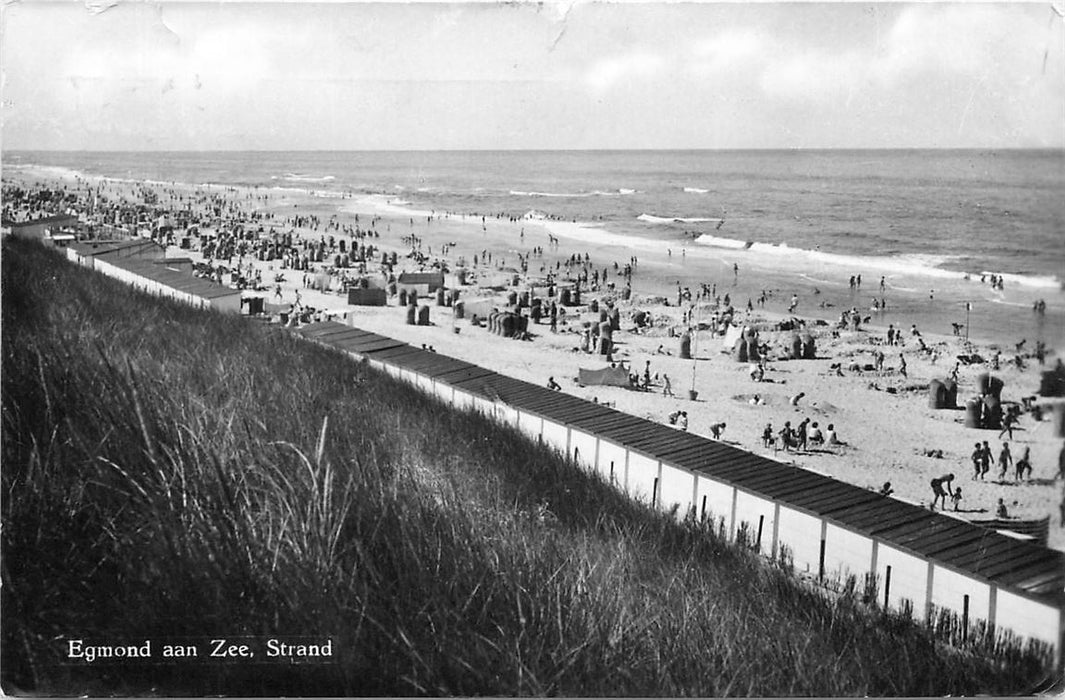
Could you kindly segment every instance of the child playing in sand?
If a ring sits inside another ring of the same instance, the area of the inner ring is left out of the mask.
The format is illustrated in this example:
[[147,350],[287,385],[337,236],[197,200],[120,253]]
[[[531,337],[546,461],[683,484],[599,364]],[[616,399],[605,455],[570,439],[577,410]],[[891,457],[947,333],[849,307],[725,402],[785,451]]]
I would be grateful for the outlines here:
[[962,499],[962,490],[959,486],[954,492],[951,498],[953,504],[953,508],[954,512],[958,512],[959,510],[960,503]]

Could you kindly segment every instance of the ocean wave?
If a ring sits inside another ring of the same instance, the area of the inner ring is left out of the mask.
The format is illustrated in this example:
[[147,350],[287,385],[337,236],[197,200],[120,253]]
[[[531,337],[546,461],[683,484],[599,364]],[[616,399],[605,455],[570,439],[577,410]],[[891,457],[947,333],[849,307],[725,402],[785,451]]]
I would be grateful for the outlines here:
[[687,193],[701,194],[705,194],[709,192],[709,189],[704,189],[692,187],[684,187],[683,191]]
[[319,176],[304,175],[296,173],[287,173],[283,176],[272,176],[272,179],[279,179],[292,182],[328,182],[336,179],[333,175]]
[[599,196],[624,196],[636,194],[637,190],[621,188],[615,191],[605,191],[597,190],[590,192],[562,193],[531,191],[510,190],[508,194],[512,196],[531,197],[560,198],[583,198]]
[[659,224],[694,223],[718,222],[723,220],[719,218],[699,217],[664,217],[643,213],[636,217],[637,219],[648,223]]
[[1046,276],[996,272],[982,271],[978,275],[995,275],[1002,278],[1006,287],[1016,285],[1033,288],[1042,288],[1056,290],[1060,290],[1065,289],[1065,286],[1059,278],[1052,275]]
[[[752,255],[786,257],[794,261],[814,262],[834,265],[853,270],[874,270],[885,273],[955,280],[978,279],[979,275],[963,271],[946,269],[941,266],[960,256],[917,254],[903,254],[891,256],[853,255],[790,247],[785,243],[775,244],[726,238],[704,234],[695,239],[696,245],[734,250],[746,250]],[[983,272],[984,275],[1000,274],[1007,285],[1054,290],[1062,289],[1062,282],[1055,276],[1047,276]],[[916,291],[916,289],[892,285],[893,289],[904,291]]]
[[704,234],[695,239],[695,243],[706,246],[720,248],[725,248],[735,250],[740,250],[747,249],[755,244],[751,241],[746,241],[735,239],[715,236],[708,234]]

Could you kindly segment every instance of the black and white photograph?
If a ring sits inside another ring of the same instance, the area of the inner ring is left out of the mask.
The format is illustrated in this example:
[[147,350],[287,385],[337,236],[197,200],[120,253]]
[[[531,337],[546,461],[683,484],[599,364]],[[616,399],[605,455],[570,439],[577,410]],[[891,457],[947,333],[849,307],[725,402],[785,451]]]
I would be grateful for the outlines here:
[[1056,695],[1065,692],[1065,2],[604,2],[589,0],[422,2],[255,0],[23,0],[0,5],[0,345],[3,351],[0,477],[0,692],[13,697],[907,697]]

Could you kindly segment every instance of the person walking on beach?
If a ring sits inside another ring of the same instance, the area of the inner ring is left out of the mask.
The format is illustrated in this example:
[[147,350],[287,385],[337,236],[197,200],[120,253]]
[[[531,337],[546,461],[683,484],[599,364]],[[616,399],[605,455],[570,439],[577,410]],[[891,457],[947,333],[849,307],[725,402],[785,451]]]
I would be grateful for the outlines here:
[[1015,462],[1015,480],[1020,481],[1024,479],[1027,471],[1029,479],[1032,470],[1030,460],[1030,447],[1026,446],[1024,453],[1020,459]]
[[901,352],[899,356],[900,360],[900,367],[899,371],[900,375],[904,377],[908,377],[907,372],[907,367],[906,360]]
[[998,462],[999,463],[1000,471],[998,477],[999,480],[1003,480],[1005,477],[1009,468],[1013,462],[1008,443],[1003,443]]
[[952,486],[954,475],[950,473],[946,475],[932,479],[930,483],[934,497],[930,509],[935,510],[937,502],[942,498],[942,507],[946,508],[946,500],[948,495],[953,496],[954,494]]
[[663,373],[662,375],[663,381],[663,392],[662,392],[664,396],[674,396],[671,386],[671,381],[667,374]]
[[1017,414],[1012,410],[1007,412],[1003,419],[1002,424],[1003,426],[998,437],[1001,439],[1004,433],[1008,433],[1008,439],[1013,440],[1013,433],[1014,425],[1017,420]]

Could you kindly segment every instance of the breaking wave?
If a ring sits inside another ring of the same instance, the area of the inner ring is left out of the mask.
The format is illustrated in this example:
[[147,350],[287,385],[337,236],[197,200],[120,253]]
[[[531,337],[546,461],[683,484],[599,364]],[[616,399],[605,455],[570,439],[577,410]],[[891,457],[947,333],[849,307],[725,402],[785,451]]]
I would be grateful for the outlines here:
[[558,198],[581,198],[601,196],[623,196],[636,194],[637,190],[621,188],[615,191],[603,191],[597,190],[589,192],[563,193],[511,190],[509,192],[510,196],[533,197]]
[[785,243],[775,244],[722,237],[705,234],[694,240],[697,245],[713,248],[748,251],[753,255],[786,257],[790,259],[836,265],[856,271],[873,270],[888,273],[960,280],[978,278],[980,274],[1000,274],[1004,279],[1006,284],[1031,288],[1062,289],[1062,282],[1055,276],[1045,276],[987,272],[975,273],[945,269],[940,265],[958,257],[945,255],[903,254],[892,256],[875,256],[851,255],[791,247]]
[[636,217],[637,219],[648,223],[659,224],[694,223],[717,222],[722,221],[722,219],[714,217],[664,217],[643,213]]

